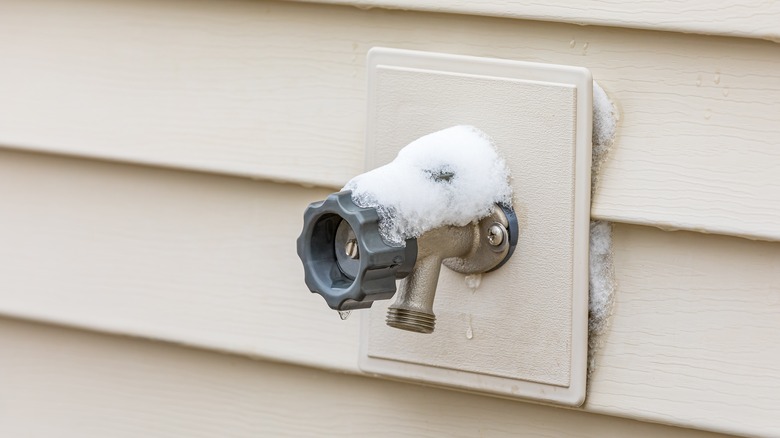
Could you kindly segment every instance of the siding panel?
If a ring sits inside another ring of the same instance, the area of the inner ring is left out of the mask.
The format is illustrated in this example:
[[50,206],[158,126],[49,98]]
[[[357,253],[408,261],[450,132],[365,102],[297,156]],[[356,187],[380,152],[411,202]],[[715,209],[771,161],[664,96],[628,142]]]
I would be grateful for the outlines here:
[[780,406],[780,318],[780,244],[750,241],[724,236],[709,236],[687,232],[660,232],[651,228],[620,226],[615,229],[615,271],[618,289],[611,325],[598,356],[587,403],[588,408],[598,412],[642,413],[641,417],[653,421],[679,421],[691,427],[711,428],[732,433],[778,436],[780,425],[776,415]]
[[[622,123],[614,156],[606,165],[593,204],[593,216],[623,222],[742,236],[755,239],[780,240],[780,75],[780,45],[761,41],[451,15],[358,9],[324,5],[233,0],[224,2],[44,0],[7,2],[0,17],[0,144],[10,147],[89,156],[337,188],[362,168],[365,110],[364,55],[375,45],[587,66],[621,107]],[[771,12],[753,18],[774,20]]]
[[594,25],[635,28],[758,38],[780,41],[780,3],[755,0],[736,3],[714,2],[703,0],[680,2],[669,0],[622,1],[618,0],[562,0],[539,2],[522,2],[515,0],[449,0],[445,2],[433,0],[306,0],[311,2],[350,5],[362,8],[379,7],[383,8],[478,15]]
[[184,437],[320,437],[327,436],[350,437],[499,437],[532,436],[557,438],[620,437],[718,438],[722,435],[676,428],[404,384],[250,360],[144,341],[116,338],[0,318],[0,414],[0,435],[10,437]]
[[327,309],[320,297],[309,294],[303,283],[303,270],[295,251],[295,240],[302,224],[302,213],[308,203],[324,196],[327,192],[241,179],[36,155],[4,152],[0,154],[0,211],[4,212],[0,232],[0,312],[105,331],[164,339],[215,349],[334,369],[356,371],[358,333],[356,317],[345,322]]
[[[188,344],[194,346],[353,373],[357,372],[358,316],[342,321],[317,297],[306,292],[294,247],[304,205],[326,194],[321,190],[235,178],[2,150],[0,154],[0,211],[4,212],[0,234],[0,314]],[[611,327],[602,340],[584,409],[595,412],[733,433],[772,436],[779,428],[775,413],[780,403],[780,318],[780,244],[685,232],[669,233],[646,227],[617,226],[615,236],[616,274],[619,286]]]

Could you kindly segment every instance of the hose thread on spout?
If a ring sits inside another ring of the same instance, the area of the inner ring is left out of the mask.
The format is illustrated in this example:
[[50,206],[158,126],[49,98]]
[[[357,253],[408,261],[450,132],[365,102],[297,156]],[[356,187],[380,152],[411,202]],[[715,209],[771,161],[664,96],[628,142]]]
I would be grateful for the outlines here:
[[386,324],[392,327],[420,333],[428,334],[434,332],[435,322],[435,315],[419,311],[406,309],[396,308],[388,308]]

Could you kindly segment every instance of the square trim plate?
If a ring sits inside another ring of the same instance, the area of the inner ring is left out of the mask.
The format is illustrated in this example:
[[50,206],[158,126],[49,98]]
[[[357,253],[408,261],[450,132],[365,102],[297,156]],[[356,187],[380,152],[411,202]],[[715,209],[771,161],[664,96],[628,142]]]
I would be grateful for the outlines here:
[[579,407],[585,399],[587,360],[588,268],[592,113],[592,76],[586,68],[382,48],[374,48],[368,54],[368,115],[366,157],[368,170],[389,163],[403,146],[423,135],[455,125],[472,124],[490,135],[512,172],[513,202],[521,226],[518,246],[512,259],[499,270],[482,276],[478,285],[443,267],[434,307],[438,322],[434,333],[429,335],[406,332],[385,326],[385,311],[390,302],[377,302],[361,321],[360,369],[369,373],[503,396]]

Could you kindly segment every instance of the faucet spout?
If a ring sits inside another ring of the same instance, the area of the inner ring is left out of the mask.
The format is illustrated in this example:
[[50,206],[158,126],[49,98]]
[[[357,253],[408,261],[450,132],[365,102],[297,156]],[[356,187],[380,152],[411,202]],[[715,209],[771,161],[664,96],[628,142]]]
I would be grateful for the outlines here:
[[401,282],[394,304],[389,307],[386,322],[389,326],[419,333],[432,333],[435,326],[435,315],[433,311],[434,298],[443,259],[464,256],[470,251],[474,244],[475,228],[473,224],[462,227],[445,226],[429,231],[418,238],[418,258],[414,268],[409,276]]
[[388,308],[386,323],[392,327],[419,333],[430,333],[434,331],[436,318],[433,309],[433,305],[442,264],[459,273],[470,274],[489,272],[504,263],[511,254],[517,239],[517,223],[512,210],[496,206],[492,214],[479,221],[461,227],[447,226],[437,228],[425,233],[417,239],[418,250],[417,261],[411,272],[399,285],[395,302]]

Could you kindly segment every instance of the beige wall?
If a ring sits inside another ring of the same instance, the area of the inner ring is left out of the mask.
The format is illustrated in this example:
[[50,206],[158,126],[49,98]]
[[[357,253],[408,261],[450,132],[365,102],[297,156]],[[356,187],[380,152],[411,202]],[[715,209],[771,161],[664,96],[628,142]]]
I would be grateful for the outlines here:
[[[602,170],[599,189],[593,197],[592,216],[622,222],[741,236],[756,239],[780,241],[780,182],[775,164],[780,161],[780,111],[776,110],[780,97],[780,45],[766,41],[456,15],[360,9],[325,5],[247,0],[203,1],[8,0],[0,17],[0,96],[0,143],[9,147],[74,154],[338,188],[362,169],[366,101],[365,54],[373,45],[584,66],[616,101],[622,114],[617,145],[609,163]],[[725,8],[719,24],[729,19]]]
[[[394,434],[389,424],[401,417],[403,433],[423,436],[461,432],[464,436],[512,434],[529,430],[552,436],[697,434],[617,417],[744,435],[780,437],[780,225],[780,45],[768,41],[448,14],[359,9],[345,6],[256,1],[7,1],[2,5],[0,26],[0,315],[189,345],[278,363],[6,320],[0,330],[0,435],[71,433],[75,436],[136,435],[154,422],[159,436],[279,433],[317,435],[330,431],[355,435]],[[304,207],[362,170],[365,113],[364,54],[375,45],[587,66],[616,101],[622,113],[619,138],[594,196],[592,216],[615,221],[615,266],[619,290],[609,331],[602,338],[583,413],[357,377],[358,318],[341,321],[305,290],[294,247]],[[503,14],[472,8],[500,6],[501,2],[454,3],[457,12],[517,17],[514,8]],[[751,36],[747,20],[723,18],[723,34]],[[366,414],[356,426],[332,413],[341,406]],[[679,30],[705,32],[681,13]],[[774,31],[769,24],[752,36],[771,39]],[[654,27],[672,10],[636,27]],[[292,415],[302,403],[310,416]],[[606,14],[592,19],[620,25]]]
[[[0,151],[0,208],[4,213],[4,227],[0,228],[0,279],[0,311],[7,315],[68,324],[106,332],[131,334],[356,374],[359,318],[342,321],[302,286],[300,265],[292,244],[300,229],[300,214],[306,203],[324,195],[324,191],[238,178],[45,155]],[[589,411],[712,430],[773,435],[777,424],[774,414],[780,395],[780,346],[773,342],[778,332],[780,246],[774,243],[687,232],[671,233],[645,227],[618,225],[615,230],[615,266],[619,290],[610,329],[602,339],[585,407]]]
[[591,437],[656,437],[715,438],[719,435],[497,399],[363,377],[352,376],[133,339],[115,337],[0,318],[0,418],[0,436],[7,437],[259,437],[332,437],[484,437],[535,436],[556,438]]

